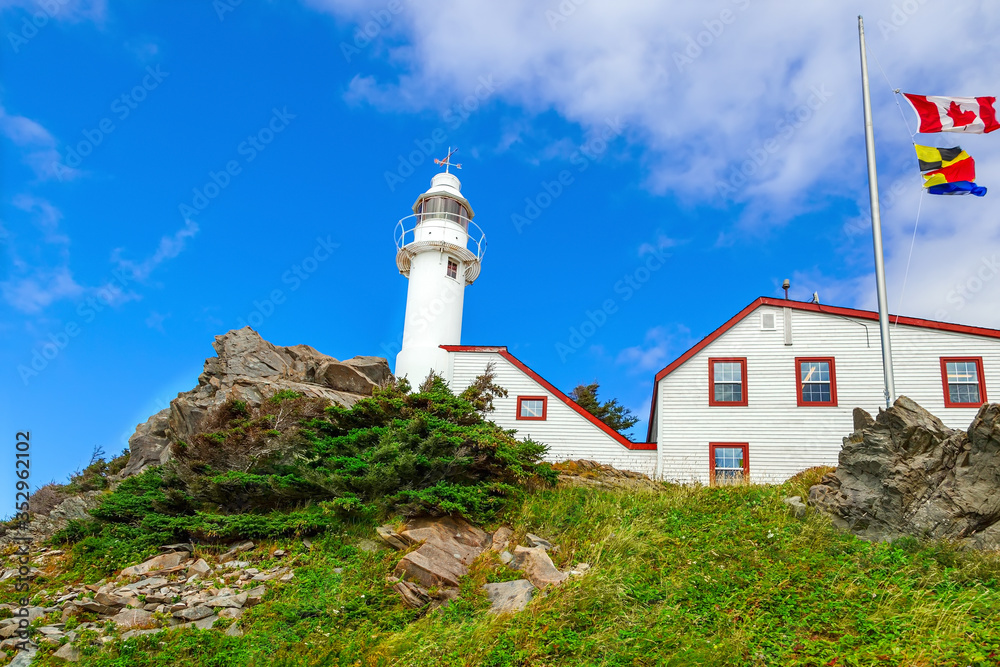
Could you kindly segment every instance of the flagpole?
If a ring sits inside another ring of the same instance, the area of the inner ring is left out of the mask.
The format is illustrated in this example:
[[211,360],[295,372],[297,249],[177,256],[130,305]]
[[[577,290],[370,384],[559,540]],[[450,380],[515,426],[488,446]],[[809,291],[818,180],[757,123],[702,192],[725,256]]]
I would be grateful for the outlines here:
[[887,300],[876,168],[873,129],[863,19],[859,14],[858,21],[862,78],[863,101],[869,189],[876,275],[880,333],[884,376],[884,389],[886,406],[890,407],[895,397],[895,393],[890,338],[889,319],[887,309]]

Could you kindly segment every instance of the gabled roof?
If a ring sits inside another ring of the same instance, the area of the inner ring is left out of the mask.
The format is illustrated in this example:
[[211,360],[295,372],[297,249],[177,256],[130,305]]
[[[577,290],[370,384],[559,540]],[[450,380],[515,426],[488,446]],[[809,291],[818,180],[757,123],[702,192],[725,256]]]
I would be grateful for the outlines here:
[[440,347],[450,352],[485,352],[496,353],[541,385],[554,396],[583,417],[592,423],[620,444],[630,450],[655,450],[657,447],[656,443],[649,442],[643,443],[635,443],[613,429],[586,410],[507,351],[507,346],[479,346],[441,345]]
[[[878,321],[879,316],[877,312],[760,296],[725,323],[656,374],[654,382],[647,439],[651,439],[653,420],[656,404],[656,391],[658,382],[683,364],[761,306],[770,306]],[[1000,339],[1000,330],[948,323],[924,319],[889,315],[892,324],[898,324],[942,331],[974,335]]]

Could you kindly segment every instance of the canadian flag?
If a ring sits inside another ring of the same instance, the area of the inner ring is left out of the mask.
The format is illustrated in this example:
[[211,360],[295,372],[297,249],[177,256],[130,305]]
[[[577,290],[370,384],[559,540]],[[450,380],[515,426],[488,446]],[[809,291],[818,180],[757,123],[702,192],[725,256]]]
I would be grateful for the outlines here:
[[920,124],[918,132],[923,133],[947,132],[988,133],[1000,128],[994,106],[996,101],[996,97],[947,97],[918,95],[903,93],[919,116]]

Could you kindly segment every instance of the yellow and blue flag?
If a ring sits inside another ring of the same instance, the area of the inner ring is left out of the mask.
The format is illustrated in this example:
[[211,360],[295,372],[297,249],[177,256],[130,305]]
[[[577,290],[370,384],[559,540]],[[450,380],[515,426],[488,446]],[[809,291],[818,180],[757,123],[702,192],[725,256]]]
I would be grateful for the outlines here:
[[975,163],[973,158],[960,147],[942,148],[915,145],[920,170],[924,178],[924,186],[929,194],[972,194],[976,196],[984,196],[988,189],[975,184]]

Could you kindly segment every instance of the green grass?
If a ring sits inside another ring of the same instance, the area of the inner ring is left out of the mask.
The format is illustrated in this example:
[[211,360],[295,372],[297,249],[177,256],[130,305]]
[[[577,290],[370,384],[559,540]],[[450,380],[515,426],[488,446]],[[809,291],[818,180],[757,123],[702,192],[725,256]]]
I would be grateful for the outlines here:
[[[462,587],[462,600],[430,614],[404,608],[386,580],[399,556],[391,551],[367,553],[354,546],[361,538],[373,538],[373,521],[337,518],[306,550],[297,539],[280,538],[273,542],[290,550],[297,574],[244,616],[245,637],[227,638],[220,632],[177,632],[116,643],[83,658],[82,667],[169,667],[185,664],[225,667],[241,665],[471,665],[506,667],[525,665],[954,665],[1000,666],[1000,555],[960,551],[947,544],[904,539],[892,544],[872,544],[836,531],[820,516],[794,519],[780,499],[808,488],[809,478],[777,487],[751,486],[716,488],[664,486],[662,493],[561,488],[533,492],[505,517],[519,536],[534,531],[560,546],[553,558],[561,569],[583,561],[593,566],[589,574],[535,599],[524,613],[499,618],[487,615],[482,583],[510,578],[490,553],[477,561]],[[56,665],[46,652],[38,664]]]

